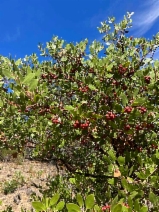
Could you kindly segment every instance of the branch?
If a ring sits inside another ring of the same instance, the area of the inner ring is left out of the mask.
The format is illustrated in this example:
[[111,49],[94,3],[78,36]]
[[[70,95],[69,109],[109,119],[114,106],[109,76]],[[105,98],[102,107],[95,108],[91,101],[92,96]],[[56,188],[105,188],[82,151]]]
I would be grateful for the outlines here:
[[72,167],[70,164],[66,163],[64,159],[57,159],[63,163],[67,170],[73,174],[75,174],[84,175],[85,177],[100,178],[108,178],[106,179],[111,178],[116,178],[118,177],[111,176],[101,175],[97,175],[88,173],[84,173],[78,172],[77,173],[76,168]]

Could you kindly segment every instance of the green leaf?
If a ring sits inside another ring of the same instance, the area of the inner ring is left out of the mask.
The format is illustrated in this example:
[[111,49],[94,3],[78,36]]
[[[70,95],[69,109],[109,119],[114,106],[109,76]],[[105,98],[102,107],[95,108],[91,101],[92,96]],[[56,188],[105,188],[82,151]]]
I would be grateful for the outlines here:
[[90,84],[87,86],[92,90],[96,90],[96,87],[94,85]]
[[83,199],[81,195],[82,194],[77,194],[76,198],[79,205],[81,208],[84,204]]
[[70,111],[74,111],[76,109],[70,105],[66,105],[65,107],[64,105],[64,109]]
[[159,61],[157,60],[155,60],[154,65],[155,68],[159,68]]
[[108,71],[112,72],[111,68],[112,69],[113,68],[113,64],[111,64],[106,67]]
[[140,77],[143,76],[143,71],[141,70],[137,70],[139,71],[136,71],[135,75],[136,73],[136,76]]
[[72,203],[68,203],[67,202],[66,207],[68,211],[69,212],[80,212],[81,211],[80,207],[76,204]]
[[74,178],[69,178],[69,180],[71,184],[75,184],[76,183],[76,179]]
[[124,165],[125,163],[125,157],[119,156],[118,159],[117,159],[120,165]]
[[60,211],[64,208],[65,204],[65,202],[64,201],[60,201],[56,206],[56,210]]
[[115,161],[116,159],[116,157],[112,150],[108,150],[110,151],[108,153],[112,160]]
[[113,74],[107,73],[106,76],[108,78],[112,78],[113,76]]
[[126,106],[126,105],[128,102],[127,96],[123,93],[120,95],[120,97],[122,101],[122,105],[125,106]]
[[130,177],[134,169],[134,166],[132,166],[129,171],[129,175]]
[[149,197],[150,202],[155,205],[159,204],[158,203],[158,199],[156,195],[152,192],[150,192]]
[[118,201],[118,194],[113,200],[111,204],[111,211],[113,211],[113,210],[116,205]]
[[29,73],[25,78],[22,83],[26,84],[30,84],[30,81],[34,79],[35,75],[35,73]]
[[135,173],[137,176],[138,177],[141,179],[146,179],[147,177],[148,176],[144,173],[142,172],[138,173],[140,172],[135,172]]
[[113,208],[112,212],[122,212],[122,206],[123,205],[119,204],[117,205]]
[[40,69],[35,72],[35,76],[39,77],[41,74],[41,70]]
[[146,99],[144,98],[140,98],[136,99],[133,103],[132,106],[142,106],[145,102],[146,104]]
[[125,207],[127,206],[122,205],[122,212],[129,212],[129,208]]
[[15,63],[16,66],[19,66],[21,63],[21,59],[18,59]]
[[134,203],[134,207],[135,211],[139,211],[140,210],[140,206],[139,199],[136,199]]
[[33,204],[32,205],[33,207],[37,212],[44,211],[46,210],[45,205],[43,203],[36,201],[31,203]]
[[157,159],[159,159],[159,154],[158,150],[156,150],[156,154],[155,154]]
[[67,57],[65,56],[64,55],[61,59],[62,63],[63,62],[67,61]]
[[124,177],[121,181],[122,185],[124,188],[124,189],[129,190],[129,186],[127,181]]
[[153,132],[151,136],[151,138],[152,140],[157,137],[157,133]]
[[4,106],[3,105],[3,101],[0,100],[0,107]]
[[7,76],[9,79],[13,78],[13,75],[11,71],[6,68],[4,68],[6,69],[2,71],[6,78]]
[[133,97],[136,97],[138,95],[139,91],[139,89],[137,88],[135,88],[133,93]]
[[147,206],[143,206],[140,210],[139,212],[148,212],[148,210]]
[[108,183],[111,185],[114,185],[114,178],[110,179],[108,179]]
[[115,104],[114,108],[116,111],[117,112],[121,112],[122,110],[122,106],[118,104]]
[[95,195],[91,194],[87,196],[85,202],[86,210],[89,209],[93,208],[93,207],[95,204],[94,196]]
[[45,198],[44,201],[45,207],[48,208],[49,206],[49,198]]
[[133,191],[134,192],[131,192],[130,196],[132,200],[137,194],[138,196],[138,192],[137,191]]
[[129,207],[133,208],[133,202],[131,197],[129,195],[127,202],[129,206]]
[[32,79],[34,80],[31,80],[29,87],[29,88],[31,91],[35,89],[36,87],[37,89],[38,80],[36,79]]
[[50,200],[50,206],[51,206],[55,205],[58,201],[60,197],[60,195],[59,194],[55,194]]
[[97,205],[94,206],[94,211],[97,212],[95,211],[102,212],[102,209]]

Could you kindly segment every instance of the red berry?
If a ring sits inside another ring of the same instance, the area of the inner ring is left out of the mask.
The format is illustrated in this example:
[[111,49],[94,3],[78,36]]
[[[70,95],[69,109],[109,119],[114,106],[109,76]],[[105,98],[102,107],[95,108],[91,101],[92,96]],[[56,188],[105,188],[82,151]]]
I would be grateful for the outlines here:
[[127,207],[128,209],[129,207],[129,205],[127,203],[123,203],[123,206]]
[[59,124],[61,122],[57,119],[59,118],[52,118],[52,123],[57,124]]
[[107,211],[105,210],[110,211],[110,205],[107,205],[102,207],[102,211]]
[[76,120],[74,124],[73,123],[74,128],[79,128],[80,126],[80,124],[78,120]]
[[118,96],[117,95],[116,91],[115,93],[114,91],[114,97]]
[[142,148],[140,147],[139,147],[136,149],[140,152],[142,152]]
[[43,79],[45,79],[47,76],[48,75],[42,74],[41,77]]
[[79,88],[80,91],[83,92],[87,92],[88,90],[88,86],[83,87]]
[[127,86],[125,85],[123,85],[122,88],[123,90],[127,90]]
[[120,64],[118,68],[118,70],[120,74],[124,74],[127,70],[128,69],[124,67]]
[[111,112],[108,112],[106,115],[106,119],[108,120],[112,120],[115,119],[116,115]]
[[135,127],[137,131],[142,130],[142,126],[138,125]]
[[144,107],[139,107],[140,113],[142,114],[146,113],[147,109]]
[[130,128],[130,125],[126,125],[124,129],[126,130],[130,130],[131,126]]
[[125,106],[124,112],[128,113],[132,113],[131,112],[133,108],[128,106],[126,108]]
[[145,76],[144,79],[147,84],[150,84],[151,77],[149,76]]
[[80,125],[80,128],[84,129],[88,128],[89,124],[90,123],[84,123]]

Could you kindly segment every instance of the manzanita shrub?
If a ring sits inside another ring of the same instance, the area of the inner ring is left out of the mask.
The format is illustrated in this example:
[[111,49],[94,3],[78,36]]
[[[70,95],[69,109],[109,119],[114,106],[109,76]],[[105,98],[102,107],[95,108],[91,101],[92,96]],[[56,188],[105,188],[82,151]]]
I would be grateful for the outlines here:
[[36,212],[45,211],[51,211],[49,212],[56,211],[60,211],[77,212],[83,212],[87,211],[94,212],[111,211],[110,210],[115,212],[120,211],[128,211],[129,207],[127,204],[123,203],[123,201],[122,200],[117,203],[119,204],[116,204],[116,200],[113,202],[111,206],[110,205],[106,205],[101,208],[101,207],[96,204],[95,199],[93,194],[87,195],[84,200],[82,196],[80,195],[82,194],[77,194],[75,198],[76,202],[77,203],[65,203],[63,200],[59,202],[60,196],[57,192],[52,198],[44,198],[40,201],[36,201],[32,202],[32,205]]
[[[109,18],[108,21],[102,22],[98,29],[103,35],[103,42],[94,41],[89,46],[90,53],[86,54],[88,39],[75,44],[71,43],[67,44],[56,36],[43,47],[40,43],[39,48],[45,59],[41,63],[35,53],[22,59],[15,60],[1,56],[0,61],[1,90],[0,95],[0,136],[1,148],[16,149],[18,153],[24,152],[26,146],[34,146],[33,157],[52,158],[65,167],[67,176],[73,187],[75,195],[80,192],[84,197],[93,193],[97,204],[103,206],[103,210],[109,211],[107,205],[111,205],[115,198],[117,207],[111,211],[131,211],[142,212],[159,210],[159,171],[158,167],[159,161],[159,111],[159,61],[153,59],[154,54],[159,45],[159,33],[150,40],[132,37],[130,32],[131,24],[131,12],[127,14],[119,24],[115,23],[115,18]],[[13,92],[6,93],[8,82]],[[125,208],[118,205],[119,200],[125,204]],[[99,56],[103,53],[103,57]]]

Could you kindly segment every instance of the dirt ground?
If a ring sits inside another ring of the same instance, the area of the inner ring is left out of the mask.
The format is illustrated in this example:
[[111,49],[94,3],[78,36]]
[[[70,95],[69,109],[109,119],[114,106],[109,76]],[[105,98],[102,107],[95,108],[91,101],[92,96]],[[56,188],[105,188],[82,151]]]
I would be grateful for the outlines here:
[[[0,201],[2,201],[1,205],[0,206],[0,211],[3,211],[8,205],[12,206],[13,211],[17,212],[21,212],[21,208],[26,209],[30,211],[34,211],[32,210],[31,201],[31,195],[34,191],[38,196],[42,196],[40,192],[39,191],[39,186],[42,186],[43,189],[47,188],[46,184],[48,180],[48,177],[54,177],[57,173],[57,171],[56,166],[49,162],[33,161],[25,159],[22,163],[18,163],[14,161],[6,162],[0,162]],[[18,180],[18,185],[16,190],[12,193],[8,193],[15,184]]]

